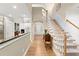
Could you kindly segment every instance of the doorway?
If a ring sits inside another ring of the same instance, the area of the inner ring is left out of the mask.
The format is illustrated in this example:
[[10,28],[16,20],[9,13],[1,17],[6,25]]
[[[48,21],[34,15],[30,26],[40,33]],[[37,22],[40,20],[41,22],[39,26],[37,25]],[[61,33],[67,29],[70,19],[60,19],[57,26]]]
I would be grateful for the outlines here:
[[44,26],[42,22],[36,22],[35,25],[35,35],[43,35],[44,31]]

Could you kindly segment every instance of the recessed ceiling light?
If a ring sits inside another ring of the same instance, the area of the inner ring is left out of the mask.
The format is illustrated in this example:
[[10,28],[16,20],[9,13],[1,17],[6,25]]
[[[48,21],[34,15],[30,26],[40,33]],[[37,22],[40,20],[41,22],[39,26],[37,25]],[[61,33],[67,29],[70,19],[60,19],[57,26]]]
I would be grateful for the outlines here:
[[16,6],[13,6],[14,9],[16,9]]

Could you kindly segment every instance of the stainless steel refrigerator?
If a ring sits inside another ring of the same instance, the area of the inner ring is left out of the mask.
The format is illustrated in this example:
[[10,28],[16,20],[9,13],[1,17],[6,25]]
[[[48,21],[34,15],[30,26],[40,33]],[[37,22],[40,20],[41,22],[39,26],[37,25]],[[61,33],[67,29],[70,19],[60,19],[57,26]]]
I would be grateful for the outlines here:
[[3,16],[0,16],[0,42],[4,40],[4,21]]

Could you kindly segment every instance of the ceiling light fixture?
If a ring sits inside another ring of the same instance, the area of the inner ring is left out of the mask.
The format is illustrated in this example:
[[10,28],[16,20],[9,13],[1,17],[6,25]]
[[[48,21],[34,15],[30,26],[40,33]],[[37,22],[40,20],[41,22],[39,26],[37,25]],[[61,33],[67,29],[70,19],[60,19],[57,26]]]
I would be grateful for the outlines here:
[[16,9],[16,6],[13,6],[14,9]]

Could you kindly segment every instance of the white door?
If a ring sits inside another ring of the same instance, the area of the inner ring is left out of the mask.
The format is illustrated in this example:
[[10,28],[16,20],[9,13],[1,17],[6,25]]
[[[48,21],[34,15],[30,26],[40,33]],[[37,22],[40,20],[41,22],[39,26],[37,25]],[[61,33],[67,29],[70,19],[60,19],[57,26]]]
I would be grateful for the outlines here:
[[35,23],[35,34],[39,35],[40,34],[41,36],[44,32],[44,28],[43,24],[44,23],[39,22]]

